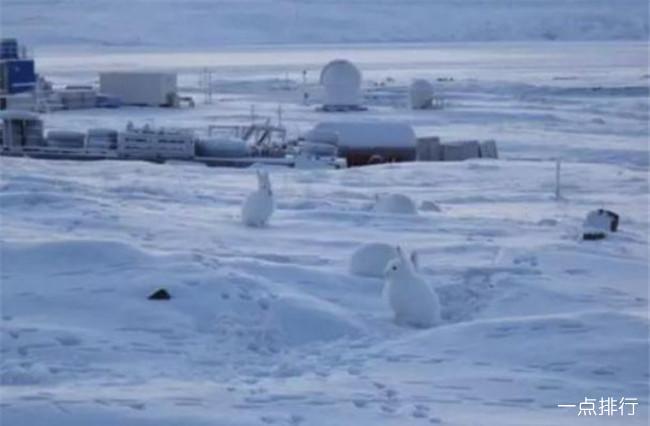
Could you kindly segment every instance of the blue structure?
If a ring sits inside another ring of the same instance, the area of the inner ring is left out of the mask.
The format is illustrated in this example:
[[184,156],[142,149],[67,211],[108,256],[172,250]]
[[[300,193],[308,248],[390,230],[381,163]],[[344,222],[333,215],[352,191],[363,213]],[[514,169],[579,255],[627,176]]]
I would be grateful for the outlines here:
[[30,91],[35,89],[37,78],[35,71],[34,59],[20,58],[18,42],[14,39],[2,39],[0,42],[0,92],[5,93],[12,94]]
[[4,74],[0,78],[0,83],[3,83],[1,89],[5,92],[11,94],[19,93],[34,90],[36,83],[36,76],[35,72],[34,61],[30,59],[19,59],[15,60],[4,60],[0,61],[0,74]]
[[19,48],[17,40],[9,38],[5,38],[0,40],[0,59],[19,59]]

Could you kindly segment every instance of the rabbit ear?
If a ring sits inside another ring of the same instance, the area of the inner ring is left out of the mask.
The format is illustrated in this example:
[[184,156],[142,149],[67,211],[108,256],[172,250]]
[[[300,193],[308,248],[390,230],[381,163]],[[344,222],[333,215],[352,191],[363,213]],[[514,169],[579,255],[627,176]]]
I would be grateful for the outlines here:
[[410,257],[411,263],[415,270],[419,268],[419,257],[417,252],[416,251],[412,251],[410,255]]
[[264,186],[268,180],[268,176],[266,172],[266,171],[259,169],[256,170],[259,186]]
[[404,253],[400,246],[396,246],[396,251],[401,261],[406,262],[408,261],[406,259]]

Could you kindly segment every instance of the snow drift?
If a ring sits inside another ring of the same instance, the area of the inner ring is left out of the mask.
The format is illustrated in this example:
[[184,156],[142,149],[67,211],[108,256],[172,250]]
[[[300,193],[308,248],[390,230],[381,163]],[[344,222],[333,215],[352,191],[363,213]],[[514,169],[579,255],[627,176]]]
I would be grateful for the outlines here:
[[[414,163],[329,171],[274,170],[279,207],[272,226],[261,232],[241,226],[237,217],[241,198],[250,190],[251,170],[207,168],[189,164],[154,165],[137,162],[58,162],[2,157],[0,212],[2,219],[2,352],[0,382],[3,386],[2,419],[8,424],[65,424],[176,425],[231,424],[338,425],[344,423],[410,425],[448,423],[473,425],[479,417],[489,424],[575,424],[575,414],[559,410],[554,404],[579,402],[586,396],[644,397],[648,391],[647,246],[647,170],[611,164],[563,163],[566,201],[559,207],[552,195],[553,162],[495,160],[489,163]],[[381,295],[382,279],[349,274],[350,254],[368,239],[403,242],[420,253],[420,273],[440,297],[442,324],[423,332],[395,325]],[[403,193],[419,204],[427,200],[432,186],[444,212],[423,211],[417,216],[369,214],[362,206],[379,182],[384,190]],[[602,244],[578,239],[585,212],[601,201],[624,212],[620,230]],[[168,301],[149,301],[146,296],[162,286],[174,296]],[[641,405],[629,424],[647,424],[647,405]],[[471,411],[457,408],[471,402]]]

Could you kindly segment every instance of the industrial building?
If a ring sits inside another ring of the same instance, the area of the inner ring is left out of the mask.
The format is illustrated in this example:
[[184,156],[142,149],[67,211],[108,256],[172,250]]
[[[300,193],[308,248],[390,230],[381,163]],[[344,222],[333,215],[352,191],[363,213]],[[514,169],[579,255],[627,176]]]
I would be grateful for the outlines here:
[[16,39],[11,39],[5,38],[0,41],[0,92],[10,94],[33,91],[35,87],[37,78],[35,71],[34,60],[26,57],[24,50],[20,48]]
[[2,153],[20,152],[27,147],[41,147],[46,145],[45,139],[43,135],[43,124],[38,115],[25,111],[2,111],[0,114],[0,149]]
[[35,91],[37,80],[37,76],[35,70],[34,60],[26,56],[25,49],[20,46],[16,39],[8,38],[4,38],[0,40],[0,110],[16,107],[23,109],[31,109],[34,103],[33,97],[26,94]]
[[178,105],[179,101],[177,82],[177,75],[174,73],[131,71],[120,71],[118,72],[106,72],[100,73],[100,93],[121,99],[121,103],[125,105],[150,106],[156,107],[161,106],[170,107]]

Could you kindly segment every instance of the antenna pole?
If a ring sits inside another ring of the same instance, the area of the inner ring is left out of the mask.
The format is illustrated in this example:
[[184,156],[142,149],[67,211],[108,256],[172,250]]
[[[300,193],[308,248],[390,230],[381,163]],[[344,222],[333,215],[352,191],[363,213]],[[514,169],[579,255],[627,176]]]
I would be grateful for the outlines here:
[[555,196],[556,200],[560,200],[561,198],[561,161],[558,157],[556,160],[556,171],[555,176],[556,180],[555,191]]

